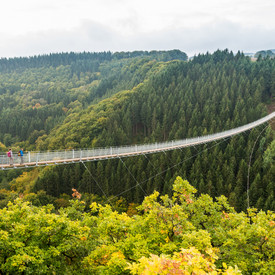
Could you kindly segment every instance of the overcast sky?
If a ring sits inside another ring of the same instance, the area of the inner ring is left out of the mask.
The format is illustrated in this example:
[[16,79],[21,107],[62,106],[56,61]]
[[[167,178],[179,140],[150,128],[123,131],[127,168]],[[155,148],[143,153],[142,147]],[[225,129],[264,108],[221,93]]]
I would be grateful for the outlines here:
[[208,51],[212,52],[218,49],[240,50],[244,52],[253,52],[264,49],[275,49],[275,0],[164,0],[14,0],[9,0],[1,2],[0,31],[0,57],[31,56],[33,55],[73,51],[77,52],[88,51],[94,52],[107,51],[158,50],[180,49],[190,56]]

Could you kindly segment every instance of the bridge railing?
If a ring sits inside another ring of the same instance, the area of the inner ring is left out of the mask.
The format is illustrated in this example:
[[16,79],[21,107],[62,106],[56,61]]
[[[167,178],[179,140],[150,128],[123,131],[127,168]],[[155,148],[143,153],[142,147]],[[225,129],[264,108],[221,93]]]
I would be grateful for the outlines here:
[[[24,163],[31,163],[33,165],[44,162],[60,162],[65,161],[72,162],[73,160],[77,161],[88,158],[97,157],[107,158],[120,156],[122,157],[131,154],[133,155],[138,154],[142,154],[151,153],[164,150],[169,150],[174,148],[190,146],[208,142],[224,138],[238,134],[238,133],[246,131],[267,121],[275,117],[275,111],[269,115],[254,122],[226,131],[204,136],[186,139],[169,141],[167,142],[146,144],[104,148],[81,149],[71,150],[55,151],[33,152],[26,152],[24,155]],[[0,154],[0,165],[5,165],[9,164],[9,159],[6,154]],[[15,154],[13,156],[13,164],[20,164],[20,157]]]

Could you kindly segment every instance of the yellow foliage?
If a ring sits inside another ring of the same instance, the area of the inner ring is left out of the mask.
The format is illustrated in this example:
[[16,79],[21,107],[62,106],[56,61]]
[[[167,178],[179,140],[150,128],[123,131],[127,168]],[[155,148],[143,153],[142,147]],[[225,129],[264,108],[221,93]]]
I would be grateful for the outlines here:
[[19,193],[30,193],[30,191],[35,182],[39,175],[39,173],[38,169],[35,169],[28,172],[23,172],[22,175],[21,175],[12,181],[11,186],[11,190],[17,191]]
[[196,248],[192,247],[188,249],[181,249],[181,252],[175,254],[171,257],[164,255],[159,256],[155,255],[151,255],[150,258],[142,257],[138,263],[129,264],[128,268],[131,272],[133,274],[152,275],[157,274],[161,275],[170,274],[186,275],[205,274],[210,274],[214,275],[219,274],[240,274],[240,272],[237,268],[227,267],[224,263],[223,270],[218,270],[214,264],[216,256],[213,251],[208,251],[207,255],[201,254]]
[[4,151],[3,152],[7,150],[6,146],[1,142],[0,143],[0,151]]

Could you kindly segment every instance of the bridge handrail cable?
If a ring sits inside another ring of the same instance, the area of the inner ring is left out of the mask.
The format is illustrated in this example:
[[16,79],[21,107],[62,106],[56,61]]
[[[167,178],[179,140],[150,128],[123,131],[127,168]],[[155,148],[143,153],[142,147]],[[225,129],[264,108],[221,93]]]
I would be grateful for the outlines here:
[[[168,141],[166,142],[135,145],[130,145],[115,147],[99,148],[68,150],[59,151],[27,152],[24,156],[24,165],[28,165],[33,166],[47,164],[57,164],[63,162],[71,162],[75,161],[103,159],[120,157],[131,156],[141,154],[146,154],[192,146],[225,138],[247,131],[268,121],[275,117],[275,112],[274,112],[258,120],[240,127],[209,135],[202,136],[185,139]],[[8,157],[5,155],[0,155],[0,168],[3,169],[8,166]],[[14,165],[19,166],[20,158],[14,154]]]

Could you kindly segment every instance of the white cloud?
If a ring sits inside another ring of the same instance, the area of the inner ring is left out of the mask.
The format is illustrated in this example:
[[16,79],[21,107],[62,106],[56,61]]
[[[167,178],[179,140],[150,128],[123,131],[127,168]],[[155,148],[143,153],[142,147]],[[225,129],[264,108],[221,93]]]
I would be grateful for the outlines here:
[[152,0],[52,0],[24,0],[26,1],[12,0],[1,3],[3,12],[0,18],[0,57],[24,56],[54,52],[69,51],[100,51],[109,50],[113,51],[167,49],[178,48],[190,54],[226,48],[234,51],[238,50],[249,51],[263,49],[275,48],[275,28],[274,24],[275,4],[274,0],[210,0],[206,1],[200,0],[185,1],[179,0],[162,1]]

